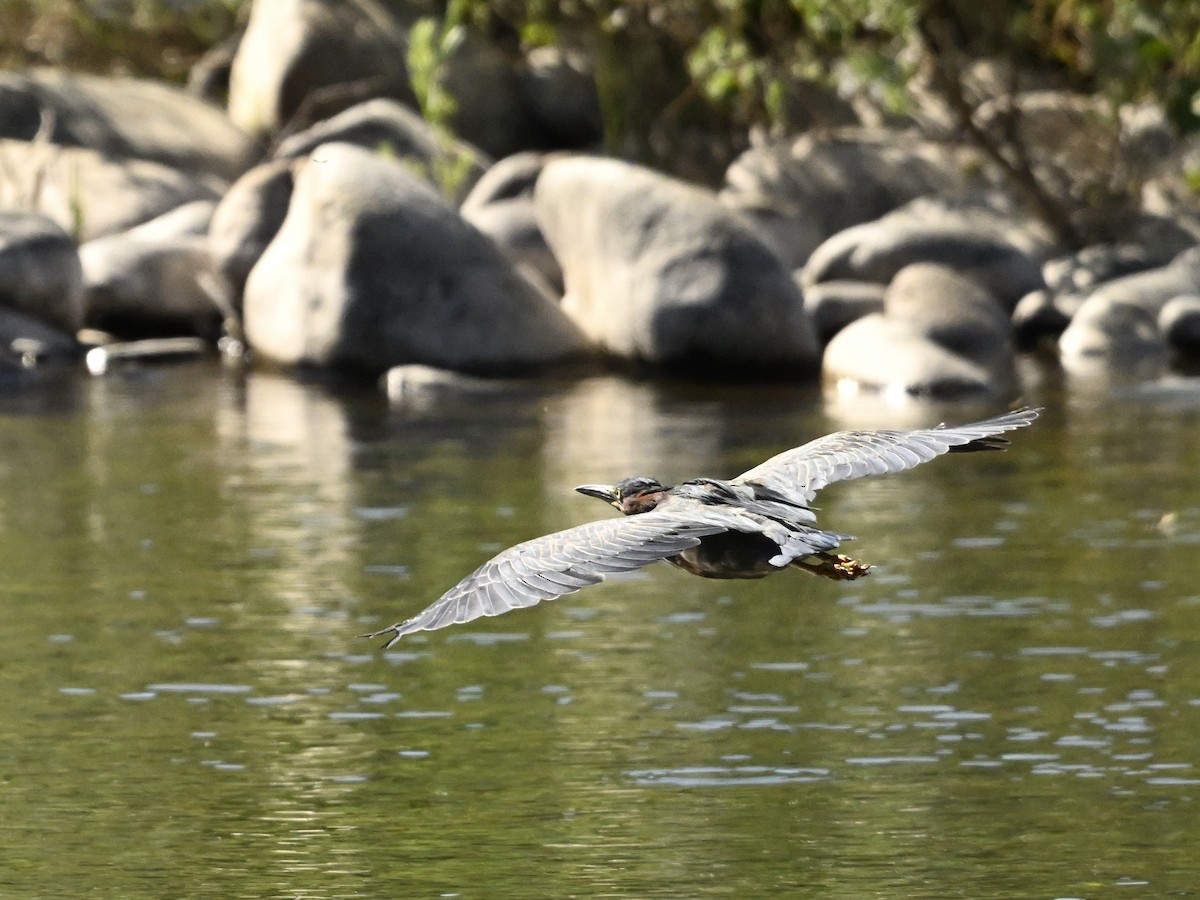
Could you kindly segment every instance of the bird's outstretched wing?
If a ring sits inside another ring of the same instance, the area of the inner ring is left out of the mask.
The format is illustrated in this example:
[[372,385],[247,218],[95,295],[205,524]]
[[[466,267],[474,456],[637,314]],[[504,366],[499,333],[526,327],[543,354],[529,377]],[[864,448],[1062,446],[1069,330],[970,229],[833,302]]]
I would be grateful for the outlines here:
[[550,600],[602,581],[606,574],[633,570],[699,545],[701,537],[730,529],[730,524],[717,515],[693,521],[679,515],[654,511],[631,517],[596,521],[514,545],[485,563],[418,615],[366,637],[391,635],[385,649],[407,634],[423,630],[434,630]]
[[1009,443],[999,434],[1029,425],[1038,415],[1037,409],[1023,408],[1003,415],[968,425],[908,431],[891,430],[835,432],[774,456],[732,480],[736,484],[756,485],[809,504],[818,490],[831,483],[870,475],[900,472],[949,452],[1002,449]]

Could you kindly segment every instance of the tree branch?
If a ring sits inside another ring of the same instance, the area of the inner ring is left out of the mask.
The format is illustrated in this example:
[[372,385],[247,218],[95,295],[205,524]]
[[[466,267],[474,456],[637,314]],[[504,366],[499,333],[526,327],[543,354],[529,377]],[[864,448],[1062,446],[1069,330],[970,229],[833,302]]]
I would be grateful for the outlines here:
[[1084,240],[1066,208],[1046,190],[1035,173],[1025,145],[1020,136],[1019,111],[1015,101],[1017,93],[1015,71],[1010,84],[1007,109],[1004,114],[1004,140],[998,140],[979,125],[974,118],[975,109],[965,95],[963,73],[958,61],[959,53],[949,19],[933,10],[934,4],[926,4],[918,20],[918,31],[925,44],[932,67],[935,86],[949,105],[960,127],[970,140],[997,165],[1038,217],[1042,219],[1062,242],[1072,247],[1082,246]]

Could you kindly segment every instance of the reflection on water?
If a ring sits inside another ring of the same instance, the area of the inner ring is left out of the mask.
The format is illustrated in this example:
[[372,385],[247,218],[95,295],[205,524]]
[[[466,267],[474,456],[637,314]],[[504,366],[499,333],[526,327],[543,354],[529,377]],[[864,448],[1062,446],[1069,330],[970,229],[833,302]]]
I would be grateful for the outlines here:
[[725,427],[720,405],[712,402],[673,404],[650,385],[614,379],[589,379],[551,400],[545,410],[545,442],[543,456],[548,488],[557,493],[582,483],[613,483],[629,475],[663,473],[664,478],[680,479],[701,473],[719,457],[726,444]]
[[639,472],[670,478],[731,474],[832,428],[925,425],[993,410],[823,405],[810,391],[659,386],[605,378],[389,405],[376,394],[258,374],[242,377],[196,364],[47,386],[39,400],[4,398],[0,462],[0,576],[6,608],[0,687],[6,863],[0,875],[3,896],[275,896],[805,896],[1161,897],[1196,890],[1200,784],[1200,581],[1194,546],[1200,538],[1199,389],[1191,382],[1065,396],[1052,376],[1030,382],[1046,417],[1017,436],[1015,452],[944,459],[901,476],[832,486],[820,496],[822,522],[857,535],[856,553],[879,566],[869,579],[841,585],[788,573],[758,582],[708,582],[659,566],[538,608],[406,640],[385,654],[355,635],[419,609],[499,547],[605,513],[570,487]]

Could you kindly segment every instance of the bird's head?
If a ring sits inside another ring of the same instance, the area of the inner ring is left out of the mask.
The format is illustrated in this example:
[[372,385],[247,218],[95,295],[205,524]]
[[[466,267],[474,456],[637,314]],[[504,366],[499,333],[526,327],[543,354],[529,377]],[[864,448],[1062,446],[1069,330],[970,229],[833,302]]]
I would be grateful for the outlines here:
[[632,515],[649,511],[655,507],[668,489],[653,477],[639,476],[625,479],[612,486],[598,485],[582,485],[575,488],[577,492],[601,499],[626,515]]

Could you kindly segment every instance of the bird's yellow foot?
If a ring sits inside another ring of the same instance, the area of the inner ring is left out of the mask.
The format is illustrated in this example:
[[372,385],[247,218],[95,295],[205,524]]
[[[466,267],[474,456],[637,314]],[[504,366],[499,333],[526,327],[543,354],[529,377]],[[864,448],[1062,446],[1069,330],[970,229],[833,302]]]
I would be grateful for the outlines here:
[[867,575],[873,567],[850,557],[839,554],[831,554],[822,552],[795,562],[794,565],[814,574],[834,580],[853,580]]
[[844,555],[838,555],[833,566],[834,570],[838,573],[837,578],[845,580],[852,580],[867,575],[873,567],[855,559]]

